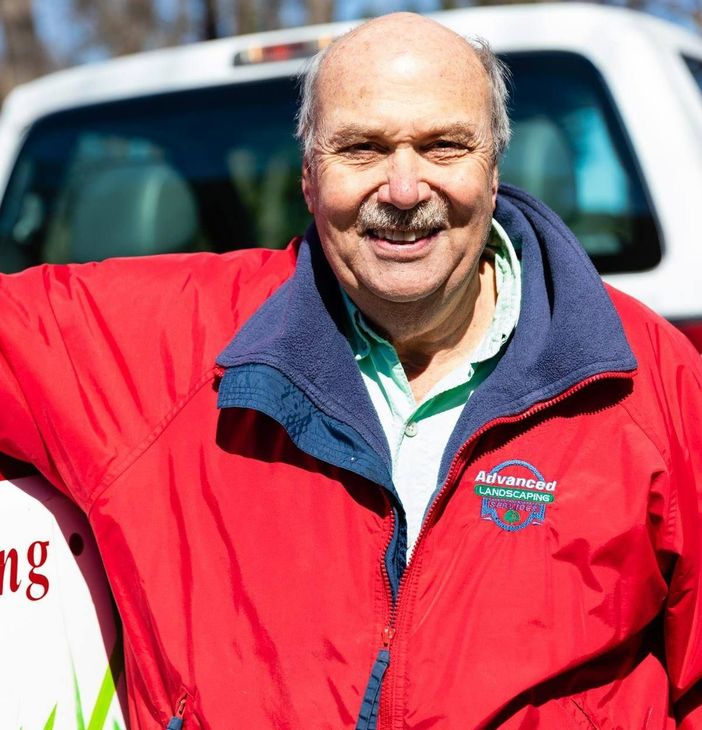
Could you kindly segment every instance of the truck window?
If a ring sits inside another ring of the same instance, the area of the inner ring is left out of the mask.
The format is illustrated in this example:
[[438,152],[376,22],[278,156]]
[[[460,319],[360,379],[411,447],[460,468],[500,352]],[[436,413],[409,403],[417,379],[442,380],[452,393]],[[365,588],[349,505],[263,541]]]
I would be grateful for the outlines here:
[[500,167],[502,179],[526,189],[545,201],[562,217],[584,246],[601,273],[636,271],[652,267],[660,260],[661,247],[651,207],[631,147],[602,77],[588,60],[573,53],[513,53],[506,58],[513,75],[511,111],[513,138]]
[[296,106],[296,88],[289,78],[189,91],[87,106],[53,114],[38,121],[31,129],[16,162],[0,211],[0,270],[15,271],[40,262],[81,262],[115,256],[201,250],[222,251],[245,246],[284,246],[293,235],[303,232],[310,219],[300,195],[300,167],[297,145],[291,132]]
[[[17,159],[0,210],[0,271],[15,271],[42,262],[80,262],[113,256],[201,250],[221,251],[248,246],[283,247],[292,236],[303,232],[310,219],[299,189],[300,159],[293,133],[297,91],[290,78],[275,78],[251,83],[185,91],[81,107],[43,117],[31,127]],[[502,179],[525,188],[550,204],[571,226],[603,273],[637,270],[653,266],[660,259],[660,247],[652,212],[630,147],[601,77],[587,60],[571,53],[518,53],[504,57],[512,69],[514,138],[502,162]]]

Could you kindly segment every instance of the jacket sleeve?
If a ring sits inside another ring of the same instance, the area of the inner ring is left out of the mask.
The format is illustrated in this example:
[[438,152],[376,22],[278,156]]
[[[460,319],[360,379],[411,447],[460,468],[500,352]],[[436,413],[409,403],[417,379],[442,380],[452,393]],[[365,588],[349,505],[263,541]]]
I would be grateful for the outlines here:
[[630,401],[630,413],[661,457],[662,473],[654,475],[649,488],[649,534],[669,589],[662,610],[663,646],[648,647],[665,662],[669,682],[670,713],[675,726],[684,730],[702,730],[702,359],[685,336],[639,302],[610,288],[627,336],[638,362],[635,384],[640,396]]
[[185,398],[213,376],[215,358],[234,333],[270,293],[288,277],[294,268],[296,246],[281,251],[258,249],[220,255],[206,253],[115,259],[93,264],[37,267],[18,274],[0,276],[0,452],[31,464],[87,511],[98,492],[120,473]]
[[41,389],[40,383],[30,381],[29,375],[32,371],[41,372],[42,368],[35,365],[41,362],[48,371],[56,372],[59,360],[57,349],[59,334],[46,291],[41,290],[45,283],[45,272],[37,269],[22,275],[0,276],[0,452],[32,464],[53,483],[65,491],[69,491],[63,476],[66,465],[61,463],[59,455],[51,453],[51,438],[48,444],[40,433],[39,424],[48,414],[49,403],[42,403],[43,398],[35,401],[31,396]]
[[668,528],[670,553],[674,558],[664,616],[665,652],[671,687],[671,697],[678,728],[686,730],[702,730],[702,361],[687,341],[679,338],[679,344],[667,357],[668,362],[660,367],[668,402],[667,423],[669,433],[668,447],[671,464],[669,488],[670,498]]
[[[95,489],[131,446],[143,439],[150,425],[167,409],[168,395],[149,371],[159,368],[154,358],[171,359],[168,337],[149,339],[154,323],[163,320],[163,304],[149,294],[148,272],[140,272],[123,262],[78,266],[38,267],[19,274],[0,276],[0,452],[34,465],[47,479],[87,510]],[[161,294],[166,303],[173,296],[165,289]]]

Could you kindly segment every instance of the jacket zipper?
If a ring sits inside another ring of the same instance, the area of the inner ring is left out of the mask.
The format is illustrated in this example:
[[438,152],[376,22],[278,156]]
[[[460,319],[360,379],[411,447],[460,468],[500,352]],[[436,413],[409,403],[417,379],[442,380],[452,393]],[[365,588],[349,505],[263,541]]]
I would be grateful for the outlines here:
[[[536,404],[516,416],[506,416],[489,421],[476,431],[456,452],[443,485],[430,506],[411,551],[407,565],[399,583],[396,596],[393,601],[389,578],[384,570],[386,587],[390,605],[390,609],[388,621],[382,632],[382,651],[387,652],[387,666],[389,666],[391,657],[391,645],[397,630],[399,609],[404,586],[414,563],[414,557],[421,542],[432,521],[436,509],[455,479],[465,453],[485,432],[496,426],[519,422],[555,405],[595,382],[608,378],[619,379],[630,378],[634,371],[608,371],[588,377],[555,397]],[[380,717],[390,717],[390,699],[386,690],[380,694]],[[393,528],[385,547],[384,555],[389,548],[394,531],[394,512],[393,515]]]
[[166,727],[166,730],[182,730],[184,721],[183,717],[187,701],[187,695],[183,695],[178,702],[174,714],[169,721]]
[[[387,595],[390,596],[390,613],[385,627],[382,633],[382,646],[377,653],[370,672],[370,676],[363,695],[355,730],[375,730],[379,706],[379,698],[381,686],[390,661],[390,646],[394,630],[389,624],[393,623],[394,603],[392,596],[392,589],[386,566],[383,566],[382,575]],[[395,512],[389,499],[385,495],[385,500],[390,512],[391,524],[388,536],[381,555],[386,556],[395,533],[396,523]]]

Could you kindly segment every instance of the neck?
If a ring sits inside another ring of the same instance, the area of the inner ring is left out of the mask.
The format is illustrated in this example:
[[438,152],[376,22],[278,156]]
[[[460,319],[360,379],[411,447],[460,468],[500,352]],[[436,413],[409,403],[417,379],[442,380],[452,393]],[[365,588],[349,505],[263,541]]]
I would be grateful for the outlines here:
[[383,313],[384,317],[371,317],[375,325],[394,346],[405,371],[416,401],[420,402],[435,384],[467,358],[487,333],[494,314],[496,298],[496,289],[494,265],[490,258],[483,256],[479,262],[475,274],[467,281],[466,286],[449,299],[438,306],[434,303],[408,303],[396,304]]

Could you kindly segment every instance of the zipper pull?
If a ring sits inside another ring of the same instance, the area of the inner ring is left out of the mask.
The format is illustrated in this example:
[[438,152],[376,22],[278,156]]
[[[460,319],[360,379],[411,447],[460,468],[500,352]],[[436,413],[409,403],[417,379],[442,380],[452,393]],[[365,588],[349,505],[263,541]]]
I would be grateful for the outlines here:
[[386,648],[390,648],[391,643],[393,638],[395,634],[395,628],[391,626],[386,626],[383,630],[382,634],[383,642],[383,646]]
[[371,669],[371,673],[364,693],[356,725],[354,730],[376,730],[379,705],[380,693],[383,679],[390,662],[390,652],[388,648],[384,648],[379,650],[377,657]]
[[182,730],[183,726],[183,716],[186,704],[187,696],[183,696],[180,700],[177,707],[175,715],[169,720],[166,730]]

